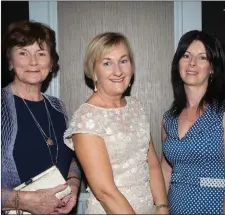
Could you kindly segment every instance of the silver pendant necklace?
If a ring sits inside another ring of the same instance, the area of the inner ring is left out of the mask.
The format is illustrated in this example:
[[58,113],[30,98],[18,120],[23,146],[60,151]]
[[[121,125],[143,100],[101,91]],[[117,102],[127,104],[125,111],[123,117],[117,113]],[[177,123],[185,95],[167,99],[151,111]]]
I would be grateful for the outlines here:
[[[46,103],[44,95],[43,94],[44,103],[47,114],[49,127],[49,137],[47,136],[40,125],[32,112],[29,107],[25,100],[21,97],[25,105],[30,113],[38,128],[40,132],[41,133],[44,140],[45,141],[48,148],[52,163],[54,164],[52,165],[56,165],[58,157],[58,144],[54,128],[49,111]],[[52,139],[51,136],[51,126],[52,128],[54,137],[56,144],[56,156],[55,160],[54,162],[53,158],[50,147],[51,146],[54,144]]]

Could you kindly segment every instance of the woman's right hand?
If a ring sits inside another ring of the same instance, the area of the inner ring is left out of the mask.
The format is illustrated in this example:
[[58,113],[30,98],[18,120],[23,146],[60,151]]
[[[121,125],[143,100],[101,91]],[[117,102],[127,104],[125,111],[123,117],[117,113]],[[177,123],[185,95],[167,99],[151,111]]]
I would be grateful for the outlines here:
[[69,185],[65,184],[63,185],[59,185],[53,188],[47,189],[40,189],[36,191],[32,192],[26,192],[25,196],[24,197],[24,205],[21,205],[20,209],[36,214],[49,214],[55,211],[56,208],[62,206],[62,201],[58,199],[55,195],[57,193],[64,190]]

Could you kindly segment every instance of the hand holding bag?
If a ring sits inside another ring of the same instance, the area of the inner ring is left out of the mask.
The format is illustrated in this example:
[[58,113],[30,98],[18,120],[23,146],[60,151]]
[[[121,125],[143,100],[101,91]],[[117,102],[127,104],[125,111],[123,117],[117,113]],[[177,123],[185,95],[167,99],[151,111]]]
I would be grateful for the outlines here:
[[[50,168],[36,176],[32,178],[28,181],[14,188],[14,190],[27,191],[35,191],[39,189],[47,189],[52,188],[59,185],[67,183],[63,177],[60,172],[58,168],[55,165]],[[67,188],[60,192],[56,193],[56,197],[59,199],[61,199],[70,194],[71,193],[71,189],[68,185]],[[11,210],[5,213],[9,214],[17,214],[19,213],[15,210]],[[20,214],[31,214],[31,213],[23,211],[20,210]]]

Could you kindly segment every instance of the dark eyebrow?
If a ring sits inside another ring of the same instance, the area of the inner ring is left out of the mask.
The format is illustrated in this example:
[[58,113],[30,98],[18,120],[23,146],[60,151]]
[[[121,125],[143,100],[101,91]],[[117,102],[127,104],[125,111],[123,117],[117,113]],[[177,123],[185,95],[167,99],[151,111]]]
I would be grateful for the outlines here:
[[[191,53],[190,52],[186,50],[185,53],[188,52],[190,55]],[[200,53],[197,55],[204,54],[208,54],[206,53]]]
[[27,51],[24,47],[16,47],[16,50],[22,50]]
[[[24,47],[16,47],[16,50],[20,50],[18,49],[25,51],[29,51]],[[36,51],[47,51],[48,53],[48,50],[46,49],[41,49],[41,48],[38,50]]]
[[41,49],[37,51],[47,51],[48,53],[48,50],[46,49]]

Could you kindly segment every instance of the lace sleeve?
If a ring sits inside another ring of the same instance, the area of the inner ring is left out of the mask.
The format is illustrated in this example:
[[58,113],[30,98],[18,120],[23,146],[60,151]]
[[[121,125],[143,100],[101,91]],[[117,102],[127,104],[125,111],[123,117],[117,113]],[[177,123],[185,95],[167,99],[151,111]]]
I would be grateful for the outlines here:
[[73,150],[74,150],[72,139],[72,135],[74,134],[83,133],[93,134],[98,136],[103,137],[103,130],[100,118],[100,115],[96,113],[94,109],[86,108],[82,107],[76,111],[73,115],[68,127],[64,134],[64,141],[67,146]]

